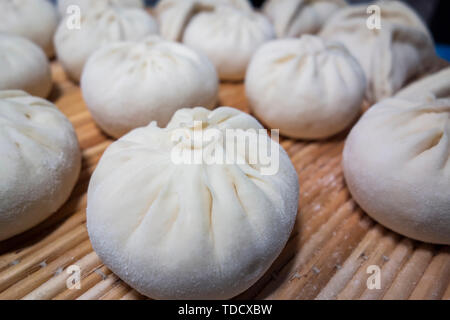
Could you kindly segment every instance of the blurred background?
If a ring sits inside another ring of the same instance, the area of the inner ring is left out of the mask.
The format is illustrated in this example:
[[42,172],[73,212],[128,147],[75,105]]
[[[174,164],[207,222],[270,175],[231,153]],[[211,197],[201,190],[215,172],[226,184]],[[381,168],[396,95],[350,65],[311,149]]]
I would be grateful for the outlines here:
[[[428,25],[433,35],[436,45],[436,50],[440,56],[450,61],[450,0],[402,0],[415,9]],[[255,7],[261,7],[265,0],[251,0]],[[373,1],[361,0],[347,0],[347,2],[356,4],[357,3],[368,3]],[[146,0],[148,5],[155,5],[159,0]]]
[[[417,11],[427,23],[431,30],[437,43],[450,45],[450,0],[404,0],[403,2],[407,3]],[[256,7],[261,7],[265,0],[250,0]],[[349,3],[368,3],[373,1],[359,0],[348,0]],[[148,5],[155,5],[159,0],[146,0]],[[450,56],[450,49],[449,54]]]

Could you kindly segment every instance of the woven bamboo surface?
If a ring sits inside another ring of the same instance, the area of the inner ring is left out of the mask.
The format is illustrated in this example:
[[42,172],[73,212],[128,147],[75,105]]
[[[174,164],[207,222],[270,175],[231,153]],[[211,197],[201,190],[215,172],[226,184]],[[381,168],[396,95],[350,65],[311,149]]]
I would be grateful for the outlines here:
[[[384,228],[368,217],[353,201],[346,187],[340,163],[346,133],[326,141],[318,142],[308,142],[283,139],[282,144],[291,157],[299,176],[301,190],[300,199],[300,208],[295,228],[285,249],[267,273],[253,286],[237,299],[450,299],[450,247],[429,245],[407,239]],[[68,116],[76,129],[83,154],[83,166],[79,181],[67,203],[53,216],[35,228],[10,240],[0,242],[0,299],[146,299],[131,288],[105,267],[92,249],[86,227],[86,193],[90,176],[103,152],[112,141],[100,131],[93,121],[83,101],[79,87],[67,80],[61,67],[55,61],[52,65],[55,85],[50,99]],[[227,105],[248,111],[243,84],[220,84],[220,105]],[[66,271],[71,264],[81,267],[81,289],[67,290],[66,281],[70,275]],[[380,268],[381,289],[370,290],[367,286],[369,275],[366,268],[371,265],[376,265]]]

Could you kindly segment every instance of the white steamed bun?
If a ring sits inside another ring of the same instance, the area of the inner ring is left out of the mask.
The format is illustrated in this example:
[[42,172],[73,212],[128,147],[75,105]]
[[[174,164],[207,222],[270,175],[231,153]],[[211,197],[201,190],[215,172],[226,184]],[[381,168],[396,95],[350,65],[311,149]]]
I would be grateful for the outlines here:
[[134,41],[141,40],[147,36],[157,32],[157,26],[156,22],[145,10],[136,8],[100,6],[98,9],[89,11],[82,16],[81,25],[80,29],[69,28],[66,22],[71,17],[69,16],[62,20],[55,35],[55,47],[58,58],[64,69],[73,80],[79,81],[84,65],[89,57],[95,50],[108,43],[119,41]]
[[125,7],[144,8],[144,0],[58,0],[58,10],[60,15],[63,16],[67,14],[67,10],[69,6],[74,5],[79,7],[82,14],[93,8],[96,6],[104,6],[104,5],[120,7]]
[[69,120],[51,103],[45,100],[31,96],[22,91],[0,91],[0,241],[18,234],[38,224],[60,208],[68,198],[77,180],[81,165],[81,156],[75,132]]
[[386,99],[369,109],[351,132],[346,143],[343,156],[343,166],[346,180],[351,193],[360,206],[373,218],[390,229],[409,237],[426,242],[450,245],[450,99],[439,99],[415,102],[398,98]]
[[368,29],[367,24],[369,17],[366,4],[350,6],[341,10],[331,17],[330,21],[323,28],[320,35],[326,39],[342,42],[359,61],[365,72],[368,82],[367,97],[370,102],[375,102],[391,96],[415,78],[425,73],[432,68],[436,58],[433,41],[426,27],[414,11],[406,5],[396,1],[381,1],[375,3],[381,9],[381,29]]
[[403,98],[415,101],[419,100],[432,100],[440,98],[450,98],[450,67],[447,68],[423,78],[411,84],[400,91],[395,95],[399,98]]
[[194,49],[207,55],[217,69],[220,79],[237,81],[244,78],[246,69],[253,53],[265,42],[274,38],[275,34],[274,28],[267,18],[249,8],[242,7],[237,4],[218,4],[212,5],[204,1],[189,1],[181,4],[177,1],[172,1],[158,9],[158,17],[162,36],[167,39],[181,41]]
[[183,29],[192,17],[194,15],[203,10],[214,10],[215,7],[223,5],[231,6],[241,10],[249,11],[253,11],[252,5],[250,4],[249,0],[161,0],[157,2],[156,10],[156,14],[162,36],[168,40],[177,41],[181,41],[182,34],[184,30]]
[[246,92],[251,108],[255,115],[271,128],[279,129],[281,133],[289,137],[307,139],[317,139],[329,137],[343,130],[351,124],[360,112],[366,86],[365,76],[361,67],[354,57],[350,55],[346,48],[339,43],[324,41],[316,36],[305,35],[300,38],[274,40],[262,46],[254,55],[248,69],[245,84]]
[[[261,135],[261,142],[267,142],[266,146],[259,145],[263,152],[279,150],[279,170],[273,175],[262,175],[262,162],[250,160],[254,155],[242,144],[224,149],[224,140],[228,146],[231,128],[239,140],[245,136],[256,137],[249,131],[263,128],[254,118],[235,109],[223,107],[212,111],[202,108],[178,110],[166,128],[159,128],[154,124],[134,130],[111,145],[103,155],[89,185],[87,215],[88,230],[93,247],[104,263],[116,274],[141,293],[156,299],[226,299],[237,295],[247,289],[261,277],[277,257],[287,242],[297,214],[299,185],[295,169],[285,151],[265,133]],[[219,154],[222,149],[227,157],[243,160],[238,162],[191,164],[173,161],[172,153],[176,150],[186,152],[195,156],[213,148]],[[196,137],[204,133],[204,139]]]
[[84,99],[94,118],[101,128],[109,134],[115,137],[119,137],[135,128],[148,125],[152,121],[157,121],[160,126],[166,126],[175,111],[184,107],[191,107],[203,105],[210,109],[214,108],[218,97],[218,78],[214,66],[205,56],[179,43],[163,40],[156,36],[151,36],[144,41],[138,42],[118,42],[106,45],[93,54],[86,65],[82,77],[81,85]]
[[52,80],[49,62],[45,54],[40,47],[25,38],[7,34],[0,33],[0,90],[22,90],[27,92],[32,95],[46,98],[49,94],[52,87]]
[[54,56],[53,37],[58,24],[58,15],[56,10],[52,3],[47,0],[2,0],[0,3],[0,32],[4,32],[13,34],[27,38],[42,48],[48,57]]
[[314,34],[318,33],[328,19],[338,10],[346,6],[346,0],[269,0],[264,3],[263,11],[273,23],[278,37],[298,37],[304,34]]

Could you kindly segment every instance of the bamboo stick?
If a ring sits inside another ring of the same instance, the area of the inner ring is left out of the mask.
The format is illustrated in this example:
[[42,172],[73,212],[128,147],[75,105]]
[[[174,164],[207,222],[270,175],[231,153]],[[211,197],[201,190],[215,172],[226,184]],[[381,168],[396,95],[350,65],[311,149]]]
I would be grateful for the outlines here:
[[403,238],[401,242],[397,246],[389,257],[383,257],[387,262],[383,266],[380,273],[381,287],[380,289],[369,289],[367,287],[361,296],[360,299],[365,300],[377,300],[382,298],[392,284],[396,276],[402,267],[411,255],[414,249],[414,245],[412,241],[407,238]]
[[383,235],[384,231],[380,225],[375,225],[365,236],[351,254],[345,261],[343,265],[338,265],[336,274],[335,274],[317,296],[315,300],[327,300],[336,299],[338,294],[344,289],[347,284],[354,276],[363,263],[367,253],[372,253],[376,246],[376,245]]
[[390,300],[401,299],[403,300],[409,297],[427,268],[434,254],[434,247],[428,244],[421,244],[414,252],[403,268],[399,273],[393,283],[384,296],[383,299]]
[[447,289],[442,298],[444,300],[450,300],[450,282],[449,285],[447,288]]
[[70,118],[70,117],[79,113],[85,110],[86,108],[84,101],[83,101],[81,93],[78,88],[74,88],[69,83],[68,85],[64,84],[65,87],[61,87],[65,92],[62,97],[56,100],[55,102],[58,107],[66,116]]
[[95,127],[95,124],[88,124],[89,128],[86,130],[79,130],[77,131],[77,135],[80,147],[83,150],[94,146],[105,141],[106,140],[108,140],[108,137],[103,134],[99,129]]
[[[27,300],[36,300],[51,299],[61,292],[67,289],[67,281],[71,275],[63,270],[64,271],[52,278],[28,294],[22,299]],[[72,265],[76,265],[80,268],[81,276],[88,274],[94,269],[101,265],[101,261],[98,257],[93,251],[89,241],[87,241],[82,244],[82,251],[80,247],[80,254],[71,253],[75,257],[72,260]],[[59,266],[65,269],[68,265],[66,264]],[[74,262],[75,259],[80,259],[78,258],[83,257],[79,260]]]
[[313,208],[310,212],[303,211],[298,218],[300,226],[300,243],[303,247],[314,235],[316,238],[321,235],[321,233],[327,234],[327,236],[332,236],[336,229],[343,220],[338,219],[343,219],[356,212],[355,207],[353,202],[349,202],[348,194],[346,190],[342,190],[341,192],[334,193],[329,195],[329,203],[324,207],[318,207],[318,211]]
[[87,110],[85,110],[78,113],[74,114],[69,117],[69,119],[74,127],[75,128],[77,129],[80,128],[89,123],[91,123],[94,121],[89,111]]
[[112,288],[99,298],[101,299],[99,300],[118,300],[122,298],[122,297],[130,291],[130,288],[127,284],[122,281],[118,281]]
[[97,300],[107,292],[109,288],[115,284],[116,282],[120,280],[115,274],[111,273],[112,274],[108,275],[106,279],[101,281],[87,291],[79,297],[78,296],[77,300]]
[[[20,250],[13,250],[4,254],[0,258],[0,271],[1,271],[18,263],[26,256],[31,253],[39,250],[48,244],[54,241],[64,234],[78,226],[86,221],[84,210],[82,211],[78,211],[71,216],[61,224],[60,224],[58,228],[42,238],[39,242],[34,242],[30,245]],[[44,222],[43,228],[45,229],[45,225],[53,225],[52,221],[48,221]],[[81,206],[85,206],[85,199],[84,202]]]
[[345,288],[338,294],[337,299],[342,300],[359,299],[361,295],[367,287],[367,282],[369,275],[367,272],[369,266],[374,265],[381,267],[386,263],[385,257],[389,256],[395,247],[396,243],[398,240],[398,235],[391,232],[387,231],[385,235],[381,238],[374,251],[369,256],[365,253],[364,262],[358,270],[353,277],[347,284]]
[[[294,143],[286,149],[287,152],[290,158],[291,158],[294,156],[302,149],[306,146],[306,143],[303,143],[298,141],[294,141]],[[293,141],[291,140],[286,140],[289,141]]]
[[1,272],[0,273],[0,292],[22,279],[27,275],[33,272],[39,268],[39,264],[44,261],[51,261],[56,257],[88,238],[86,227],[85,225],[80,225],[73,230],[66,233],[53,241],[40,250],[32,253],[24,258],[21,262]]
[[83,294],[103,280],[112,272],[105,266],[100,267],[95,270],[84,276],[82,275],[81,285],[79,290],[71,290],[67,289],[61,292],[52,299],[57,300],[71,300],[76,299]]
[[[325,245],[317,254],[312,257],[304,264],[295,266],[289,278],[295,280],[291,282],[286,282],[270,294],[268,298],[273,299],[311,299],[316,296],[325,285],[329,276],[335,273],[337,264],[342,264],[351,253],[356,245],[364,235],[371,223],[371,221],[365,217],[360,215],[352,215],[346,220],[342,222],[341,226],[335,236],[331,237]],[[361,223],[363,219],[367,219],[366,223]]]
[[[51,278],[62,269],[63,269],[68,265],[73,264],[78,258],[83,256],[92,250],[90,242],[86,240],[72,249],[64,253],[52,262],[48,263],[45,261],[38,270],[19,281],[0,294],[0,299],[19,299],[25,296]],[[34,296],[34,299],[39,299],[39,296]],[[46,299],[43,296],[42,299]]]
[[320,155],[308,164],[299,172],[299,176],[308,181],[312,179],[317,170],[324,170],[333,168],[337,167],[340,168],[341,162],[341,157],[342,149],[340,145],[336,145],[329,148],[326,153]]
[[328,146],[323,146],[319,144],[309,144],[304,147],[297,152],[296,154],[291,157],[291,160],[294,165],[296,169],[300,170],[307,165],[316,158],[316,155],[321,153],[322,151],[327,149]]
[[121,300],[147,300],[148,298],[142,295],[133,289],[133,290],[130,291],[121,298]]
[[450,247],[444,247],[432,260],[418,284],[409,298],[412,300],[424,299],[429,300],[441,299],[445,292],[450,281]]
[[[312,256],[315,252],[319,251],[324,242],[332,236],[337,225],[353,212],[353,206],[342,205],[344,200],[338,193],[337,195],[336,201],[330,203],[328,213],[331,214],[331,212],[338,211],[331,219],[326,215],[314,220],[302,220],[303,213],[301,213],[297,219],[297,223],[293,230],[300,230],[294,234],[296,234],[295,240],[292,244],[288,242],[288,246],[293,247],[293,252],[299,252],[295,258],[295,265],[296,266],[304,264],[307,259]],[[276,285],[278,279],[269,279],[274,283],[268,284],[266,283],[270,282],[266,279],[263,286],[257,290],[262,293],[262,287],[268,286],[269,287]],[[270,278],[275,271],[277,271],[282,268],[278,268],[277,270],[272,270],[269,276]],[[285,268],[287,261],[280,266]],[[294,262],[290,260],[290,264],[294,264]],[[265,293],[269,289],[264,289]]]

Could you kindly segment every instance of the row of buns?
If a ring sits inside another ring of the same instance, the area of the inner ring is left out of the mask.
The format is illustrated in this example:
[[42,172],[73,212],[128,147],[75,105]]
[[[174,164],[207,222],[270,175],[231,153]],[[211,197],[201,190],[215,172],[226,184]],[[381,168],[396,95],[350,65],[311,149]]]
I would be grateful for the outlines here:
[[[159,82],[160,78],[150,79],[152,71],[141,66],[144,60],[152,61],[161,58],[152,52],[160,50],[153,44],[159,32],[163,41],[176,41],[212,63],[220,80],[240,81],[246,78],[246,87],[253,111],[266,125],[277,128],[285,135],[296,138],[311,139],[330,137],[348,127],[356,117],[363,98],[371,104],[391,96],[409,82],[435,70],[439,64],[431,35],[424,24],[414,11],[399,1],[378,2],[382,12],[382,28],[373,30],[366,27],[367,15],[365,5],[348,6],[342,1],[318,1],[306,2],[295,0],[268,1],[263,10],[267,17],[253,9],[247,0],[186,0],[161,0],[155,10],[157,22],[137,1],[102,0],[93,2],[85,1],[59,1],[61,12],[69,7],[69,12],[62,16],[54,36],[57,58],[70,78],[79,83],[89,58],[100,48],[104,58],[93,58],[86,71],[86,81],[94,77],[97,84],[86,86],[87,103],[97,121],[106,132],[116,137],[133,128],[154,120],[164,126],[177,108],[195,105],[211,106],[202,96],[211,97],[211,88],[217,81],[207,74],[201,81],[207,84],[204,91],[195,89],[195,80],[185,84],[191,98],[178,97],[179,104],[170,103],[165,112],[158,101],[153,107],[146,102],[151,93],[143,93],[142,100],[133,95],[135,106],[131,102],[126,111],[143,112],[142,103],[146,104],[145,108],[155,109],[142,114],[136,122],[131,115],[128,123],[102,125],[113,120],[126,121],[114,105],[105,113],[106,102],[88,100],[109,100],[108,95],[119,94],[127,101],[126,87],[148,87],[152,81]],[[2,39],[5,55],[10,55],[0,76],[0,89],[21,89],[44,98],[49,94],[51,86],[49,68],[36,48],[28,49],[31,45],[3,34]],[[141,48],[139,58],[122,55],[123,60],[115,62],[118,70],[130,66],[135,71],[139,69],[151,74],[142,78],[134,72],[125,75],[102,67],[102,63],[117,58],[116,42],[124,42],[123,46]],[[75,4],[81,8],[81,19],[79,28],[71,24],[74,18],[69,4]],[[115,81],[119,76],[124,87],[110,93],[108,81]],[[184,74],[191,72],[193,79],[198,79],[195,71],[182,70]],[[167,59],[160,63],[170,69],[171,61]],[[301,61],[303,68],[295,68],[296,61]],[[297,80],[292,82],[286,72],[291,73]],[[24,16],[21,20],[27,21],[27,10],[22,10]],[[13,11],[10,3],[3,12]],[[303,32],[316,33],[302,38]],[[14,11],[21,12],[19,2]],[[165,50],[176,56],[176,50]],[[167,86],[178,87],[175,81]],[[331,119],[330,114],[336,115],[337,121]],[[103,110],[103,120],[97,109]],[[316,27],[306,25],[315,21]],[[274,40],[277,35],[286,39]],[[174,48],[182,45],[166,45]],[[271,108],[275,102],[279,108]]]
[[[350,6],[339,0],[269,0],[261,12],[255,11],[247,0],[162,0],[155,9],[156,19],[143,9],[140,1],[110,0],[59,0],[61,20],[53,36],[56,56],[71,80],[79,82],[85,102],[97,124],[107,133],[118,140],[107,149],[91,179],[88,193],[87,224],[93,248],[108,267],[139,292],[154,298],[230,298],[244,291],[260,278],[285,246],[297,216],[299,189],[298,176],[286,152],[266,134],[262,134],[264,151],[279,151],[279,168],[273,175],[264,175],[262,163],[252,163],[247,148],[237,150],[242,163],[205,165],[175,164],[171,158],[173,149],[194,154],[212,147],[227,153],[219,139],[192,147],[187,141],[200,131],[215,130],[221,138],[230,129],[241,129],[237,136],[245,138],[244,130],[260,130],[264,127],[253,117],[230,107],[217,108],[219,81],[243,81],[252,113],[267,126],[295,139],[325,139],[345,130],[357,120],[364,102],[371,106],[354,127],[347,140],[343,156],[344,174],[353,197],[369,215],[390,228],[412,238],[433,243],[450,244],[450,69],[432,74],[440,65],[430,33],[414,11],[398,1],[375,2],[381,10],[381,29],[367,27],[367,5]],[[6,239],[39,223],[63,204],[72,190],[79,172],[80,154],[73,128],[52,103],[19,91],[0,91],[0,151],[6,155],[1,166],[0,198],[9,198],[0,204],[0,240]],[[39,46],[15,34],[0,34],[0,66],[0,89],[18,89],[42,97],[48,97],[52,82],[48,58]],[[77,14],[74,5],[81,9],[80,29],[72,23]],[[19,10],[27,1],[11,1]],[[410,82],[429,74],[433,75],[407,86]]]

